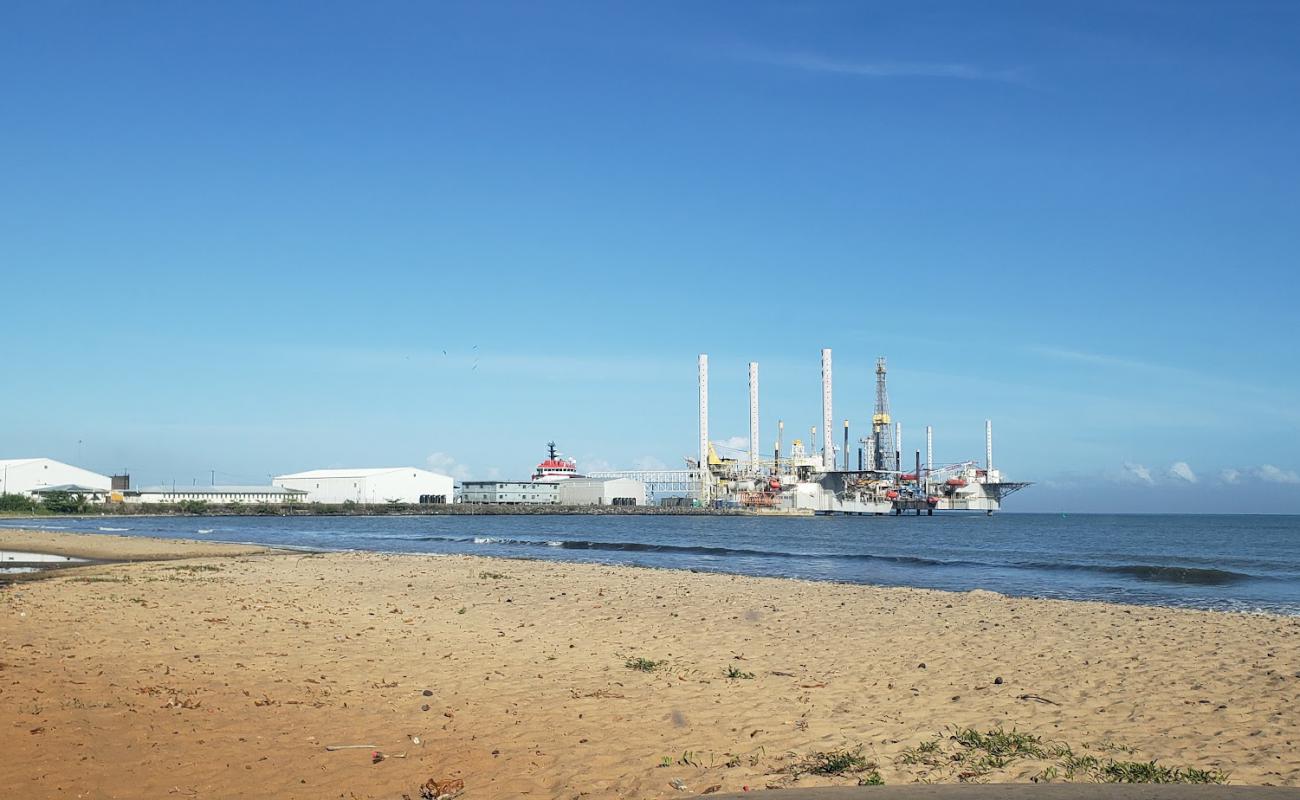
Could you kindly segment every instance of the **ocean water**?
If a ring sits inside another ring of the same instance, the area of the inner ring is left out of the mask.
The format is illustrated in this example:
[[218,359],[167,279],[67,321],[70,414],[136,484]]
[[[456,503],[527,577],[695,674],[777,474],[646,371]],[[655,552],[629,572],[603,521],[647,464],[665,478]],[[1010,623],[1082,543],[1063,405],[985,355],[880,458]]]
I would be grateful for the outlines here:
[[364,550],[398,553],[453,553],[648,566],[767,576],[953,590],[985,589],[1012,595],[1300,615],[1300,516],[1230,515],[1067,515],[1033,514],[947,515],[937,516],[772,518],[692,516],[583,516],[253,517],[107,517],[6,520],[4,526],[239,542],[334,550]]

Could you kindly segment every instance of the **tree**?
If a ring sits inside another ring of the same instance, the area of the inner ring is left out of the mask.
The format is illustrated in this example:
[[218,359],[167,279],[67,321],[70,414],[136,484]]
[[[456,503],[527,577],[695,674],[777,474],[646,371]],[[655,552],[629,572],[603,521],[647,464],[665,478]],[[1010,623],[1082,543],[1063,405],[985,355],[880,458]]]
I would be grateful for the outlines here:
[[87,509],[88,503],[85,494],[75,494],[65,491],[51,491],[44,494],[41,502],[45,509],[54,513],[81,513]]
[[30,497],[21,494],[5,493],[0,495],[0,512],[12,512],[29,513],[34,510],[34,503]]
[[178,510],[183,514],[190,514],[201,515],[207,512],[208,508],[208,501],[198,500],[183,500],[178,503]]

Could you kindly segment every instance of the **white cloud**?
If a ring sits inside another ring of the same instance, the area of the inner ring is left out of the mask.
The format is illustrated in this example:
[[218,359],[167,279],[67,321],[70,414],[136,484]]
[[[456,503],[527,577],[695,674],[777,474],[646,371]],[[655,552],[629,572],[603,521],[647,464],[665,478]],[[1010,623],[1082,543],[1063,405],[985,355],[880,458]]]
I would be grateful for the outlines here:
[[639,457],[633,460],[633,467],[638,470],[645,470],[649,471],[656,470],[664,470],[668,469],[667,465],[655,457],[646,455]]
[[847,61],[809,52],[774,52],[755,49],[736,50],[737,55],[745,60],[777,66],[790,67],[812,72],[847,75],[869,78],[931,78],[1018,83],[1024,83],[1024,77],[1018,70],[991,70],[963,63],[942,62],[886,61]]
[[1058,347],[1033,345],[1024,347],[1024,352],[1058,361],[1124,371],[1140,372],[1146,381],[1156,380],[1161,384],[1176,381],[1229,394],[1235,410],[1239,413],[1243,403],[1249,408],[1293,422],[1300,421],[1300,405],[1291,398],[1282,397],[1280,403],[1277,388],[1251,385],[1237,375],[1225,377],[1217,372],[1208,372],[1114,355],[1081,351]]
[[1106,354],[1101,354],[1047,346],[1035,346],[1025,347],[1027,352],[1053,359],[1109,367],[1115,367],[1145,371],[1164,370],[1168,368],[1150,363]]
[[1198,478],[1188,464],[1180,461],[1173,464],[1169,470],[1170,477],[1176,478],[1184,481],[1188,483],[1198,483]]
[[591,473],[615,471],[619,469],[606,459],[591,455],[585,455],[577,459],[580,471],[586,473]]
[[1292,470],[1285,470],[1270,464],[1264,464],[1254,470],[1255,476],[1261,480],[1273,483],[1286,484],[1300,484],[1300,474]]
[[736,450],[748,453],[749,445],[749,439],[745,436],[734,436],[721,440],[712,440],[715,447],[721,449]]
[[328,365],[335,368],[372,370],[412,369],[445,371],[463,376],[472,373],[513,377],[585,379],[597,374],[604,383],[614,379],[635,383],[657,381],[662,373],[693,374],[694,364],[687,360],[655,356],[606,356],[598,354],[566,356],[545,352],[500,352],[451,345],[445,348],[377,348],[342,346],[334,347],[282,347],[276,353],[298,360]]
[[1154,480],[1149,469],[1141,464],[1136,464],[1125,462],[1123,466],[1124,471],[1123,475],[1125,479],[1145,483],[1149,485],[1154,485]]
[[1226,484],[1237,484],[1240,480],[1241,474],[1238,470],[1230,468],[1226,468],[1220,471],[1219,476],[1222,482]]
[[432,471],[449,476],[458,480],[470,479],[472,473],[469,467],[456,461],[454,457],[442,452],[435,452],[427,457],[426,462]]

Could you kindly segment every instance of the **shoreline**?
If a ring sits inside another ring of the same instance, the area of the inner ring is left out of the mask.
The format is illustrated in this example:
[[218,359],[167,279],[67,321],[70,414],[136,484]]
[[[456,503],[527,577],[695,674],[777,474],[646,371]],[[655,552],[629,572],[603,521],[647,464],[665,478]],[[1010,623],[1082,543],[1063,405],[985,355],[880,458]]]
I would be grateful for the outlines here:
[[[1058,767],[1051,759],[1022,759],[965,779],[946,764],[911,760],[928,741],[946,749],[957,729],[1021,731],[1099,759],[1226,771],[1231,783],[1300,786],[1300,620],[1291,617],[1009,597],[985,591],[953,592],[572,562],[373,553],[263,552],[96,566],[0,588],[0,677],[0,744],[10,756],[0,770],[0,783],[33,798],[66,791],[147,796],[312,797],[350,791],[358,797],[397,798],[431,779],[465,781],[467,797],[678,797],[706,790],[853,784],[865,774],[816,776],[797,770],[810,753],[858,750],[885,782],[1028,781]],[[368,750],[326,752],[336,744],[367,744],[392,757],[373,764]]]
[[[399,517],[444,516],[693,516],[771,518],[826,518],[843,517],[882,518],[907,518],[915,515],[873,514],[821,514],[809,511],[754,511],[742,509],[731,509],[636,507],[617,507],[537,506],[538,510],[517,510],[528,506],[486,506],[472,511],[380,511],[368,512],[348,511],[294,510],[290,513],[263,513],[254,508],[246,510],[219,508],[198,513],[169,510],[145,513],[52,513],[35,515],[24,512],[0,512],[0,526],[10,523],[46,520],[235,517]],[[1001,509],[994,516],[1030,516],[1095,518],[1130,517],[1293,518],[1300,514],[1285,512],[1245,512],[1223,513],[1165,511],[1140,512],[1092,512],[1024,511],[1013,509]],[[983,511],[944,510],[939,517],[983,517],[988,515]],[[450,504],[441,508],[469,507],[462,504]],[[494,508],[499,510],[487,511],[482,508]]]
[[[1167,611],[1269,618],[1300,623],[1300,616],[1269,612],[1195,608],[1152,604],[1111,602],[1100,600],[1017,595],[981,588],[961,590],[784,576],[760,576],[717,570],[637,564],[622,564],[545,559],[534,556],[504,556],[450,553],[388,551],[352,548],[335,549],[275,546],[255,543],[218,540],[207,541],[143,536],[129,537],[106,533],[48,531],[0,528],[0,549],[22,549],[32,553],[73,557],[81,560],[14,576],[24,580],[41,580],[61,570],[110,565],[158,562],[203,558],[224,558],[245,555],[368,555],[389,558],[433,559],[441,558],[478,559],[490,564],[517,562],[602,567],[690,575],[708,575],[816,586],[854,587],[866,589],[911,591],[959,597],[973,595],[1015,601],[1078,604],[1117,609]],[[75,542],[56,545],[15,546],[6,535],[12,533],[38,535],[58,533],[68,537],[102,537],[145,542],[147,555],[131,557],[104,556],[105,547]],[[211,552],[203,548],[208,544],[222,549]],[[174,543],[181,546],[174,548],[166,547]]]
[[[528,555],[500,555],[396,551],[361,548],[280,545],[236,540],[199,540],[158,536],[123,536],[115,533],[40,529],[5,528],[0,519],[0,549],[24,549],[32,552],[81,558],[89,563],[60,565],[29,572],[0,576],[0,585],[7,581],[38,580],[59,569],[84,568],[102,564],[126,563],[237,555],[345,554],[351,553],[401,557],[428,558],[451,556],[506,561],[601,565],[626,568],[790,581],[802,583],[885,589],[908,589],[961,595],[979,593],[1015,600],[1090,603],[1121,608],[1186,611],[1276,618],[1300,621],[1300,613],[1288,614],[1259,608],[1248,610],[1215,608],[1081,598],[1009,593],[986,588],[954,589],[898,584],[775,575],[756,575],[719,569],[544,558]],[[49,534],[61,540],[57,546],[29,546],[23,542]],[[111,545],[108,556],[103,546],[81,541],[95,541],[97,537],[121,541],[125,551]],[[20,539],[8,539],[5,534],[20,534]]]
[[[152,535],[121,536],[108,531],[83,531],[13,528],[5,528],[0,519],[0,548],[27,549],[52,555],[73,555],[101,564],[240,554],[297,554],[356,553],[388,556],[431,557],[453,555],[494,560],[578,564],[594,564],[641,569],[794,581],[818,585],[822,584],[887,589],[912,589],[956,594],[985,593],[1013,600],[1091,603],[1122,608],[1191,611],[1300,620],[1300,612],[1288,613],[1257,607],[1248,609],[1200,607],[1193,605],[1113,600],[1079,597],[1054,597],[1041,594],[1016,593],[978,587],[968,589],[921,586],[907,583],[888,583],[779,575],[758,575],[721,568],[672,566],[540,557],[532,555],[512,555],[386,550],[355,547],[302,546],[233,540],[199,540]],[[135,549],[152,555],[136,555],[124,558],[104,555],[102,549],[81,550],[80,538],[108,537],[137,545]],[[47,534],[58,536],[64,543],[57,549],[33,549],[22,542]],[[39,580],[50,570],[42,569],[34,572],[0,576],[0,582],[19,580]],[[16,544],[5,538],[7,533],[22,534],[24,538]],[[60,565],[58,569],[92,566],[93,564]],[[167,547],[168,543],[177,543],[176,548]]]
[[[686,516],[809,517],[820,516],[809,510],[756,510],[737,508],[711,508],[684,506],[566,506],[551,504],[454,504],[416,506],[404,504],[390,507],[385,505],[360,505],[353,507],[338,505],[221,505],[206,507],[200,511],[184,511],[161,504],[150,506],[132,505],[130,511],[102,511],[98,513],[52,513],[36,515],[20,512],[0,514],[0,520],[132,518],[165,517],[313,517],[509,516]],[[867,516],[893,516],[888,513]]]
[[85,532],[40,530],[0,527],[0,549],[5,549],[125,563],[193,558],[224,557],[243,555],[261,555],[288,551],[265,545],[230,542],[211,542],[193,539],[137,536],[122,536],[107,532]]

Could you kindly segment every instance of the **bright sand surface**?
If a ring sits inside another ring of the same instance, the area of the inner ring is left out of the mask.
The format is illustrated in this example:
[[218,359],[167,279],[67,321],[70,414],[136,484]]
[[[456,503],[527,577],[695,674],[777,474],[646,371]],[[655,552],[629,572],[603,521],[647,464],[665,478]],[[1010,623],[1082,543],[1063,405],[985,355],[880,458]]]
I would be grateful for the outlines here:
[[[956,768],[905,763],[904,750],[959,727],[1020,729],[1101,757],[1224,769],[1233,783],[1300,785],[1300,619],[822,583],[596,565],[467,557],[249,552],[218,556],[193,544],[132,538],[0,532],[0,547],[108,557],[140,548],[188,560],[81,567],[0,588],[0,795],[8,797],[269,797],[418,798],[425,780],[462,779],[465,798],[682,797],[707,790],[856,783],[857,777],[792,776],[788,768],[810,752],[859,747],[887,783],[960,779]],[[989,772],[982,781],[1027,781],[1053,762],[1028,758]],[[374,764],[370,747],[326,752],[325,745],[370,745],[389,756]],[[648,673],[627,668],[631,657],[664,663]],[[754,677],[725,678],[729,666]]]

